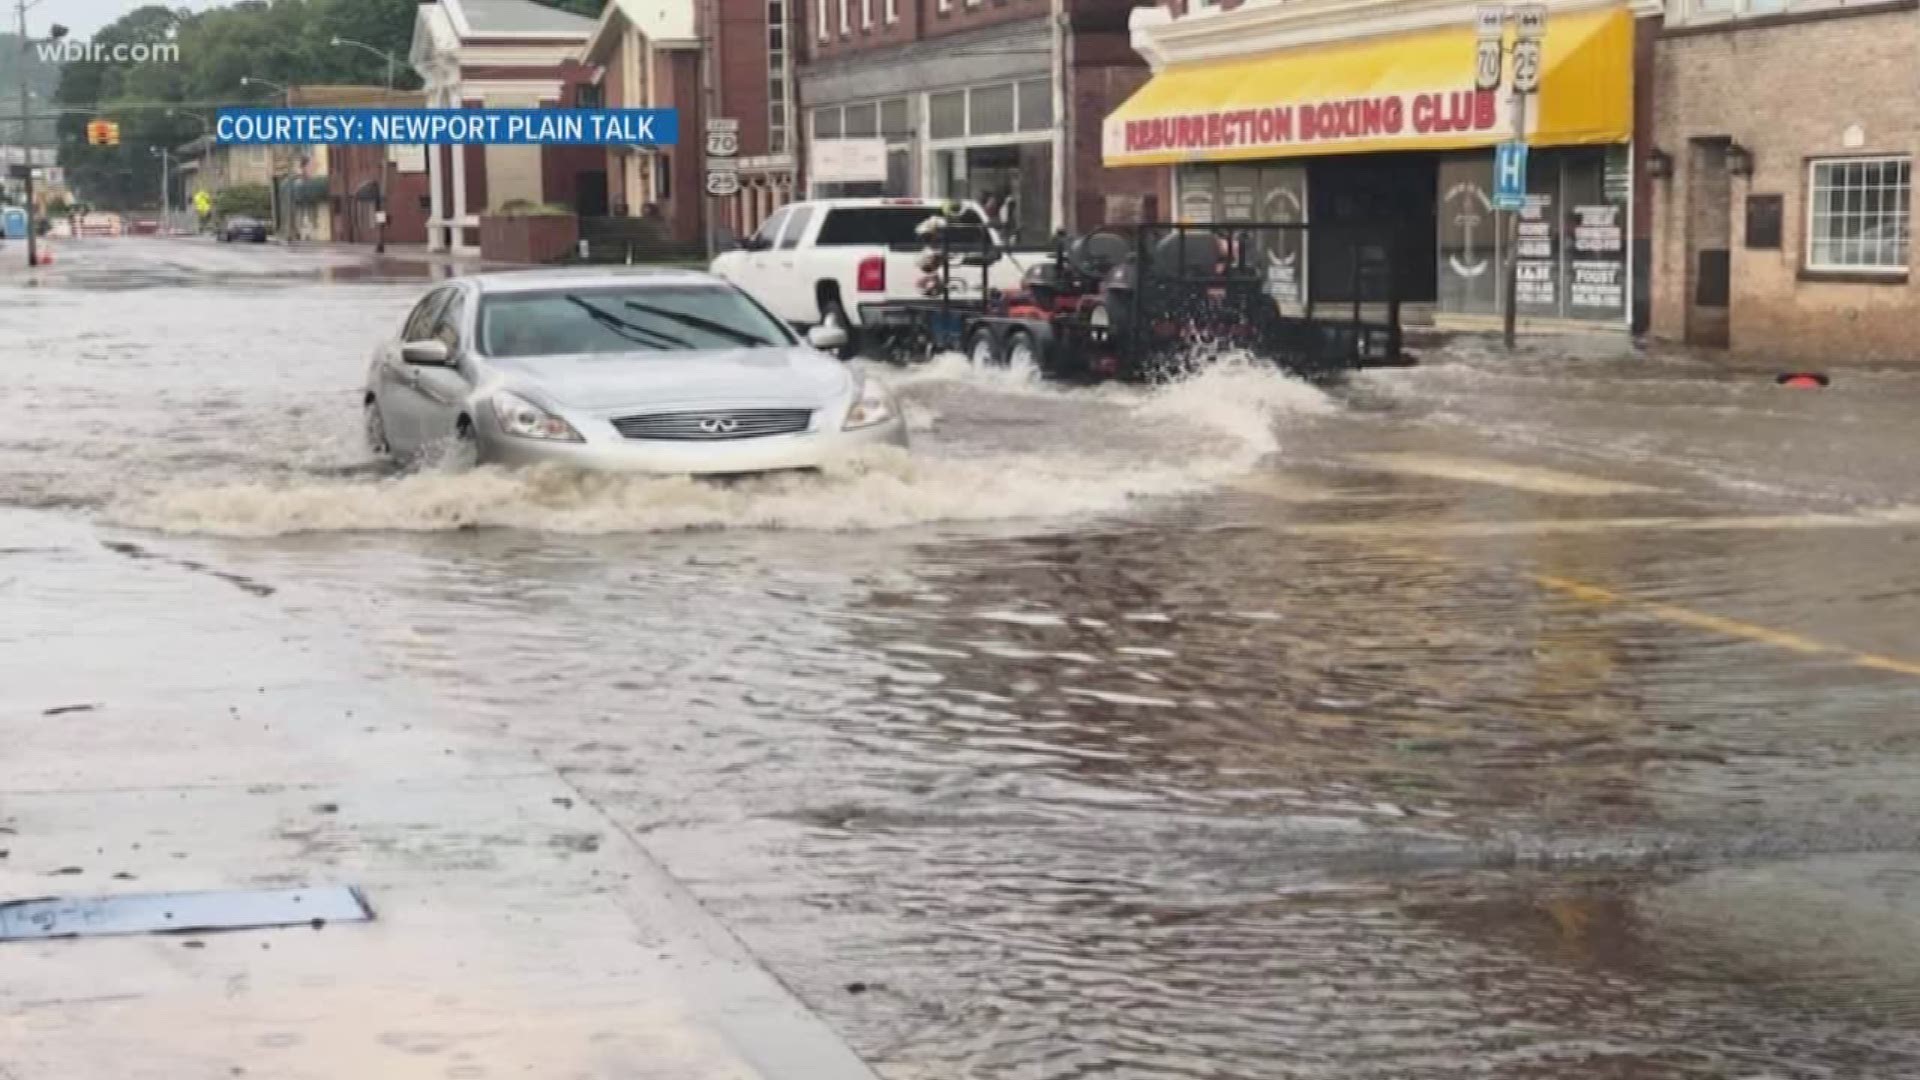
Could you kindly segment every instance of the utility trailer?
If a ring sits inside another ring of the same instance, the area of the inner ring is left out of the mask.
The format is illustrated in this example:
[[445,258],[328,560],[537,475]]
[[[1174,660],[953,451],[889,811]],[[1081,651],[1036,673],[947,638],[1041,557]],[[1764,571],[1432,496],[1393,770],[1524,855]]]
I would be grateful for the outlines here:
[[[1151,224],[1104,230],[1073,239],[1062,235],[1047,249],[996,250],[987,230],[931,219],[921,260],[923,298],[866,306],[862,317],[889,358],[907,362],[959,350],[977,363],[1031,365],[1050,377],[1070,380],[1155,379],[1230,353],[1244,354],[1312,378],[1363,367],[1405,365],[1397,288],[1399,237],[1392,230],[1285,223]],[[1039,254],[1016,289],[991,289],[987,277],[999,259]]]

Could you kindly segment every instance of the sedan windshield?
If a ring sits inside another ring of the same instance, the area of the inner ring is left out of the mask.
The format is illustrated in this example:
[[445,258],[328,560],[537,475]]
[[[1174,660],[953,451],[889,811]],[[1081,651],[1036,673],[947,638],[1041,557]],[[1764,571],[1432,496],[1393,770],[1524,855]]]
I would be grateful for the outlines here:
[[486,297],[480,309],[479,338],[482,352],[494,357],[684,351],[787,346],[796,342],[790,331],[736,289],[724,285],[636,286],[498,294]]

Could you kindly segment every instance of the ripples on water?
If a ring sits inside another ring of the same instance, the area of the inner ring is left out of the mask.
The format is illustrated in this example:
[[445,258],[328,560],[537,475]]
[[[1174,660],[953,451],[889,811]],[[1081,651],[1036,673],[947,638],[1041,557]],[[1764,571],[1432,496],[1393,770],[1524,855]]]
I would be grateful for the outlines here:
[[[1445,366],[1362,379],[1363,417],[1270,372],[1230,366],[1166,388],[1066,391],[950,362],[899,374],[919,452],[849,463],[823,477],[722,484],[530,474],[368,473],[355,408],[363,354],[418,291],[370,285],[251,293],[215,314],[176,290],[119,293],[118,321],[73,331],[98,298],[49,291],[0,314],[48,362],[10,370],[0,455],[15,500],[57,502],[187,536],[154,540],[276,590],[271,601],[316,626],[347,625],[446,704],[435,718],[557,768],[645,843],[892,1080],[1075,1077],[1920,1077],[1913,903],[1912,684],[1826,658],[1800,658],[1539,590],[1520,571],[1583,577],[1649,600],[1804,624],[1853,647],[1905,648],[1899,627],[1860,619],[1865,599],[1920,595],[1920,570],[1886,555],[1886,536],[1625,533],[1451,541],[1418,528],[1468,510],[1547,515],[1567,508],[1550,495],[1477,503],[1435,482],[1345,476],[1325,504],[1268,501],[1227,486],[1328,443],[1373,449],[1416,424],[1431,396],[1440,443],[1450,414],[1491,437],[1573,443],[1622,397],[1629,412],[1676,393],[1658,380],[1609,393],[1530,364]],[[1391,544],[1303,536],[1296,524],[1399,525]]]

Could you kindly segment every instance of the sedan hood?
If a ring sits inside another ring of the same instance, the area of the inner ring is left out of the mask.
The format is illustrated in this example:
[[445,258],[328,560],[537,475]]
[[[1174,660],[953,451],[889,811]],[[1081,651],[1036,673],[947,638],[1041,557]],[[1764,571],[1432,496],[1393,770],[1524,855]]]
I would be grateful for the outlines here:
[[847,395],[854,378],[840,362],[804,347],[663,353],[647,352],[491,359],[491,363],[518,384],[541,393],[556,405],[595,411],[662,406],[733,404],[787,404],[819,408]]

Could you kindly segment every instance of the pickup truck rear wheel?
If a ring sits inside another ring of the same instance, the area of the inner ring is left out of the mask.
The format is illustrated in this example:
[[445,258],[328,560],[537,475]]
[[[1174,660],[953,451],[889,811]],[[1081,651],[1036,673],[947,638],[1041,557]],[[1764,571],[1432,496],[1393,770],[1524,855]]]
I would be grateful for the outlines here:
[[838,327],[845,332],[846,341],[837,351],[838,358],[848,360],[855,358],[859,352],[858,332],[852,324],[840,300],[832,296],[821,299],[821,324]]

